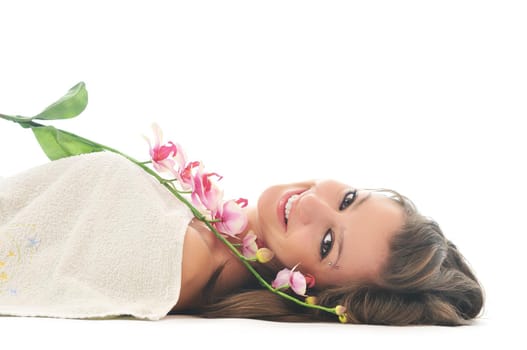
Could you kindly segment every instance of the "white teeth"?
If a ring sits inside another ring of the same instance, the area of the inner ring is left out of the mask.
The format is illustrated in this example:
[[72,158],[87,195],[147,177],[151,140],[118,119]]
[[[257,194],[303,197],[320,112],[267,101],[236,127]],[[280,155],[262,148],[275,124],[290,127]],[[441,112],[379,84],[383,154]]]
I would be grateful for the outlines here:
[[285,206],[285,220],[287,221],[291,210],[292,204],[300,195],[296,194],[294,195],[292,195],[288,200]]

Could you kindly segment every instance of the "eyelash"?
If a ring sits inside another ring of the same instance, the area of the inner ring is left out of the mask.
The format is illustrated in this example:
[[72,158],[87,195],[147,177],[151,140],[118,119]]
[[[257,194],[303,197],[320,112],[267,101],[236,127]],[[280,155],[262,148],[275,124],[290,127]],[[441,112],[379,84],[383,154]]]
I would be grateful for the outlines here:
[[[324,259],[329,253],[330,252],[333,245],[333,231],[330,229],[325,233],[320,246],[320,253],[321,259]],[[328,240],[327,242],[326,238],[330,238],[329,245],[328,244]]]
[[[330,227],[325,233],[322,239],[320,247],[320,254],[322,260],[328,255],[331,250],[333,246],[334,238],[334,234],[332,229]],[[357,195],[357,190],[353,190],[346,193],[342,202],[339,207],[339,210],[344,210],[350,206],[354,201]],[[353,196],[350,200],[349,195],[353,194]]]
[[[347,192],[345,195],[343,200],[340,206],[339,205],[339,210],[343,210],[350,206],[354,201],[357,195],[357,191],[355,188],[355,190]],[[353,194],[353,196],[350,201],[348,196],[351,194]]]

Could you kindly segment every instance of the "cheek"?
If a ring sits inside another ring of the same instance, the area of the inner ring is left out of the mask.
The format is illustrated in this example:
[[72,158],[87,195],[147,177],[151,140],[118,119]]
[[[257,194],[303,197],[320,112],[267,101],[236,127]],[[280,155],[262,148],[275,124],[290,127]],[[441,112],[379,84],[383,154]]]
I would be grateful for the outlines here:
[[286,267],[290,269],[294,267],[295,265],[299,264],[298,269],[303,272],[304,260],[299,251],[296,250],[294,246],[293,247],[289,247],[285,245],[281,245],[278,249],[275,250],[275,257]]
[[307,231],[298,231],[292,232],[283,239],[278,239],[274,241],[274,249],[277,259],[281,261],[285,265],[290,268],[291,268],[300,262],[299,269],[300,271],[311,270],[313,264],[317,264],[317,240],[313,235],[313,234]]

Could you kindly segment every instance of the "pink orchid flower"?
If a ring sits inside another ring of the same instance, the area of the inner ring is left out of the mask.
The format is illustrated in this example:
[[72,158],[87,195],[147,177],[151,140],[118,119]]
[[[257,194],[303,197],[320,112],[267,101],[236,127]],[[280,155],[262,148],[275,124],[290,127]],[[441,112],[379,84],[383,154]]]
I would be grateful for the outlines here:
[[209,177],[215,176],[221,179],[221,176],[216,173],[206,173],[202,170],[204,165],[200,164],[198,169],[192,178],[193,188],[191,196],[193,203],[197,206],[203,205],[202,206],[211,212],[213,218],[217,212],[221,210],[221,206],[223,199],[223,192]]
[[176,143],[177,153],[173,158],[177,166],[176,168],[172,169],[172,173],[178,180],[181,186],[184,191],[194,191],[194,182],[192,170],[201,164],[199,161],[187,162],[187,158],[186,154],[184,150],[180,144]]
[[230,236],[235,236],[242,232],[246,229],[248,222],[247,216],[242,209],[246,206],[248,202],[247,199],[241,198],[237,200],[229,200],[220,204],[218,212],[214,216],[215,219],[219,219],[219,221],[214,223],[217,230]]
[[169,172],[173,169],[175,165],[175,161],[171,157],[171,152],[173,158],[178,152],[177,146],[171,141],[164,145],[161,145],[163,137],[163,134],[161,129],[157,123],[152,123],[151,127],[152,127],[154,134],[154,144],[153,148],[149,138],[143,135],[141,136],[149,143],[149,152],[152,162],[153,166],[157,172],[161,173],[165,172]]
[[176,171],[173,172],[174,176],[178,179],[182,189],[185,191],[195,191],[194,181],[194,177],[192,173],[193,168],[200,166],[202,164],[198,161],[193,161],[182,166]]
[[298,264],[291,269],[285,268],[277,272],[276,278],[272,282],[271,286],[276,289],[280,289],[291,288],[297,295],[305,296],[307,285],[306,279],[304,275],[298,271],[294,271],[298,265]]
[[242,255],[247,258],[250,259],[255,259],[258,248],[256,241],[257,236],[254,233],[250,232],[245,235],[242,241]]

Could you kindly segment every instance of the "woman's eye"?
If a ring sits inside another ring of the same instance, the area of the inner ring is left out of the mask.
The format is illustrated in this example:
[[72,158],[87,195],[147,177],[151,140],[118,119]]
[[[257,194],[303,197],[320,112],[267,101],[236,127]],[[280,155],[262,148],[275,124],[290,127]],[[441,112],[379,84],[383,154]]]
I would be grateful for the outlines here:
[[346,193],[342,202],[340,205],[339,210],[343,210],[350,206],[354,201],[357,195],[357,190],[353,190]]
[[322,240],[320,247],[320,253],[321,259],[324,259],[329,253],[330,252],[333,245],[333,233],[331,229],[329,229],[325,234]]

